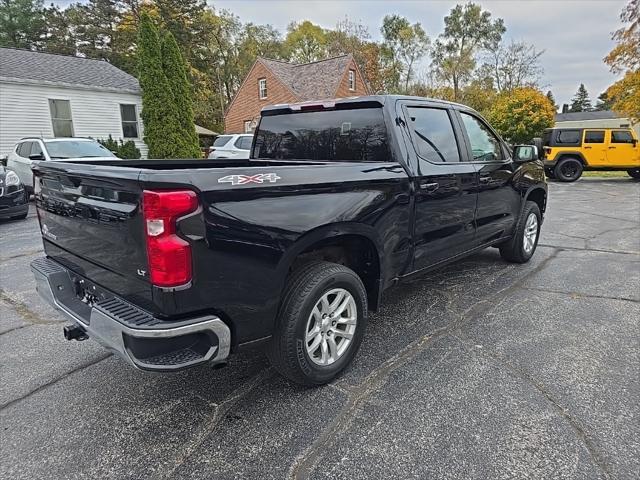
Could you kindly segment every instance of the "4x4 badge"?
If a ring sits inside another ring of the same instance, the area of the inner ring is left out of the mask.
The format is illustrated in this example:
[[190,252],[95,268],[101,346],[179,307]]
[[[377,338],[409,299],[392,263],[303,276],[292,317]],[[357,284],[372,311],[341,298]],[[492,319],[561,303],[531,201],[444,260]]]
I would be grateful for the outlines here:
[[222,177],[218,179],[218,183],[230,183],[233,185],[243,185],[252,183],[261,184],[265,182],[273,183],[282,178],[273,173],[266,173],[268,174],[244,175],[230,175]]

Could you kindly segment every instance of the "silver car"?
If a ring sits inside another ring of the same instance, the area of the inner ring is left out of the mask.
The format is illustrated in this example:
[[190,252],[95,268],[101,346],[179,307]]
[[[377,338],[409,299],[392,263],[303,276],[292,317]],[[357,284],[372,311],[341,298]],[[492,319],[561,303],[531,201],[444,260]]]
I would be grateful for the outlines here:
[[7,158],[7,167],[13,170],[18,176],[29,192],[33,192],[33,175],[31,168],[34,162],[45,161],[65,161],[90,158],[96,160],[111,160],[117,157],[108,149],[93,139],[83,138],[63,138],[47,139],[28,137],[20,140],[9,154]]
[[232,135],[221,135],[215,140],[208,157],[210,159],[248,159],[250,155],[250,151],[253,139],[253,134],[234,134]]

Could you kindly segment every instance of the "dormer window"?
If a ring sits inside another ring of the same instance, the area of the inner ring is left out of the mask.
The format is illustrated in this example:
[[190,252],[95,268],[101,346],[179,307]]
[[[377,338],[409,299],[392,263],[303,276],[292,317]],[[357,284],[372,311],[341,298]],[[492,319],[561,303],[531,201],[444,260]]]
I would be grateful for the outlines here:
[[261,80],[260,78],[258,82],[259,86],[259,98],[262,99],[266,99],[267,97],[267,82],[266,78],[262,78]]
[[355,71],[353,70],[349,70],[348,78],[349,90],[354,91],[355,91]]

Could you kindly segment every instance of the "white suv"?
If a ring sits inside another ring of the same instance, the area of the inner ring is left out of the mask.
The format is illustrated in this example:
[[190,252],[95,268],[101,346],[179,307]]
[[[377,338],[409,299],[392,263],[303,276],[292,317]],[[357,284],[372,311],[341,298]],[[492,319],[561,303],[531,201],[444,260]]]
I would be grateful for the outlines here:
[[33,192],[33,175],[31,169],[34,162],[43,161],[68,161],[74,159],[83,159],[90,158],[96,160],[104,159],[111,160],[117,157],[108,149],[93,139],[83,138],[63,138],[47,139],[28,137],[20,140],[9,154],[7,158],[7,167],[15,171],[29,192]]
[[210,159],[248,159],[250,155],[250,151],[253,139],[253,134],[235,134],[233,135],[221,135],[215,140],[208,157]]

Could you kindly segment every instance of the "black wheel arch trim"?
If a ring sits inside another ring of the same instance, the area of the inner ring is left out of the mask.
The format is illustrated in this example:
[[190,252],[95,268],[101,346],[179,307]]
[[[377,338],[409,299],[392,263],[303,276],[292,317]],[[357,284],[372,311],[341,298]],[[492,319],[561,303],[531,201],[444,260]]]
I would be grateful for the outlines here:
[[565,157],[578,157],[578,159],[582,162],[584,166],[588,166],[588,163],[582,152],[578,151],[563,151],[557,153],[553,161],[554,165]]

